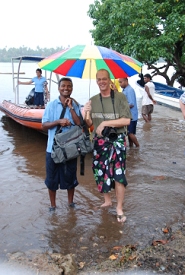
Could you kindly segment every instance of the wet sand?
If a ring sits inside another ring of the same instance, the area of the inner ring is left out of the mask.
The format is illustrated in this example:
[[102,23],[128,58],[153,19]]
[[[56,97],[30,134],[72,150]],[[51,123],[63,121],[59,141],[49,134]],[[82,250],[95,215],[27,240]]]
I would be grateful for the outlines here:
[[184,197],[185,189],[184,175],[185,147],[185,125],[180,112],[156,105],[152,124],[145,124],[141,118],[138,123],[137,134],[140,145],[139,149],[127,149],[127,178],[129,184],[126,191],[124,211],[128,219],[124,225],[117,223],[116,219],[114,191],[112,194],[114,205],[106,211],[99,208],[103,200],[96,187],[91,169],[91,155],[87,156],[85,161],[86,167],[85,176],[78,175],[80,185],[76,188],[75,201],[77,205],[76,210],[68,209],[66,191],[58,191],[57,196],[58,210],[53,214],[48,212],[49,203],[47,190],[44,184],[45,172],[45,152],[47,137],[35,131],[23,127],[1,114],[0,126],[1,130],[0,139],[0,162],[1,172],[0,177],[1,181],[0,188],[1,200],[0,209],[1,217],[0,230],[1,234],[0,243],[0,257],[3,261],[12,253],[19,252],[32,253],[55,252],[65,254],[74,253],[78,262],[85,262],[85,267],[91,267],[108,258],[112,248],[117,245],[137,244],[142,248],[149,244],[152,239],[161,237],[161,228],[169,224],[174,230],[185,220],[185,201]]

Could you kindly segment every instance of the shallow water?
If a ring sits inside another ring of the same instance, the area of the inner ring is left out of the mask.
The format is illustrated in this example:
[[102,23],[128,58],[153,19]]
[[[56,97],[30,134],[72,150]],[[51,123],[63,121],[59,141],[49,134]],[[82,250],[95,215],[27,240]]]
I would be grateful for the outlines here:
[[[140,149],[127,149],[127,177],[129,184],[126,191],[124,209],[127,219],[125,225],[118,224],[116,219],[114,191],[112,195],[114,206],[105,211],[99,208],[103,200],[96,187],[91,169],[91,155],[87,156],[85,161],[86,167],[85,176],[78,175],[80,185],[76,188],[75,201],[77,205],[76,210],[68,209],[66,191],[58,191],[57,196],[58,210],[53,214],[48,212],[49,203],[47,190],[44,184],[45,172],[45,152],[47,137],[35,131],[21,126],[5,116],[1,112],[0,129],[0,165],[1,169],[0,178],[0,195],[1,199],[0,210],[1,216],[0,231],[1,235],[0,242],[0,258],[5,259],[7,254],[19,251],[29,253],[50,251],[58,252],[63,254],[72,253],[76,254],[79,261],[85,261],[87,265],[91,266],[109,257],[112,248],[116,245],[137,244],[141,247],[151,243],[152,238],[159,238],[162,233],[161,229],[166,224],[175,228],[185,219],[185,201],[184,196],[185,190],[184,173],[185,149],[185,125],[180,112],[171,110],[162,106],[155,106],[155,110],[152,123],[147,125],[140,119],[138,123],[137,136],[140,143]],[[164,176],[159,179],[155,176]]]

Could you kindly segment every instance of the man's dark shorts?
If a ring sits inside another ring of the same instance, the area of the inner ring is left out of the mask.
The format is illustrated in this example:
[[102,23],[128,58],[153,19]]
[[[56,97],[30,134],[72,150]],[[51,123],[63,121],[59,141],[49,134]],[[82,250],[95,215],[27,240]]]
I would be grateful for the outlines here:
[[132,134],[136,135],[136,131],[137,121],[138,120],[134,121],[131,120],[130,125],[128,127],[128,134]]
[[34,105],[38,106],[42,105],[40,106],[44,106],[44,93],[40,92],[42,93],[35,92],[34,95]]
[[143,105],[142,108],[142,114],[145,115],[149,115],[154,112],[153,111],[154,108],[152,104],[148,105]]
[[66,164],[60,163],[61,164],[56,164],[51,157],[51,153],[46,152],[46,178],[45,183],[48,189],[55,191],[59,189],[65,189],[69,190],[75,188],[78,184],[76,173],[77,171],[77,159],[69,160],[71,161],[66,162]]

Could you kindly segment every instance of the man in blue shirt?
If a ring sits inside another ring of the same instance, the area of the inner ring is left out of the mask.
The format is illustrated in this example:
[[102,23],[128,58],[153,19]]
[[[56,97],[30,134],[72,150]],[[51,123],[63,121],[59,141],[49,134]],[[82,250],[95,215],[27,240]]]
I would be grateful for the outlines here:
[[128,127],[128,132],[129,146],[132,148],[134,143],[136,147],[139,147],[139,144],[137,139],[135,135],[136,135],[136,129],[138,117],[138,111],[136,97],[134,89],[129,85],[128,80],[127,78],[120,78],[119,81],[121,88],[123,88],[123,92],[125,95],[127,99],[130,109],[132,115],[132,119],[129,126]]
[[[56,164],[51,157],[52,147],[55,134],[57,127],[58,126],[62,127],[63,132],[67,131],[75,125],[80,125],[80,107],[72,100],[71,95],[73,88],[73,84],[71,79],[65,77],[59,80],[58,89],[60,94],[59,98],[58,98],[53,101],[49,102],[45,110],[42,120],[42,126],[43,130],[48,130],[48,140],[46,154],[46,178],[45,183],[48,189],[51,204],[50,211],[54,211],[56,207],[56,192],[59,188],[62,189],[67,189],[68,195],[68,202],[69,206],[74,207],[73,197],[75,188],[78,184],[76,173],[77,171],[77,159],[73,159],[66,162],[65,164],[63,163]],[[64,118],[60,118],[64,105],[66,108]]]
[[32,78],[30,81],[24,82],[19,81],[18,83],[21,84],[25,85],[29,85],[33,83],[35,84],[34,102],[34,105],[36,105],[36,108],[45,108],[44,103],[44,95],[45,91],[48,99],[49,95],[49,94],[47,86],[47,82],[46,78],[42,76],[42,70],[38,68],[36,71],[36,75],[38,76]]

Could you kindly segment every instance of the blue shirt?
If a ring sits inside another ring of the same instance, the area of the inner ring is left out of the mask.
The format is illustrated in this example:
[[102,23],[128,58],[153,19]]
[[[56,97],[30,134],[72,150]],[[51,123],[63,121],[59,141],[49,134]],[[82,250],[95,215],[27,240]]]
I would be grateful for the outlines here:
[[34,82],[35,86],[35,92],[39,93],[43,93],[44,91],[44,84],[47,83],[46,78],[42,76],[39,78],[37,76],[33,78],[32,77],[32,82]]
[[136,97],[134,89],[129,85],[125,88],[124,88],[123,92],[125,95],[127,99],[129,105],[135,105],[131,108],[130,109],[132,116],[132,121],[134,121],[138,120],[138,111]]
[[[59,98],[57,99],[55,99],[55,100],[48,103],[43,115],[42,119],[42,123],[48,122],[52,122],[59,119],[62,112],[63,107],[61,102]],[[55,134],[57,127],[57,126],[50,129],[48,129],[48,139],[46,152],[50,153],[52,152],[52,147]],[[70,109],[67,106],[66,111],[64,117],[65,118],[67,118],[73,124],[75,124],[74,123]],[[80,114],[80,106],[73,102],[72,104],[77,115],[79,116]],[[61,128],[63,132],[70,130],[69,129],[74,126],[72,125],[70,126]]]

